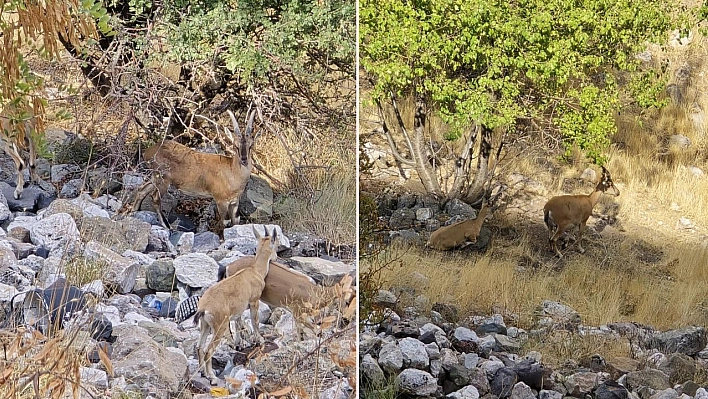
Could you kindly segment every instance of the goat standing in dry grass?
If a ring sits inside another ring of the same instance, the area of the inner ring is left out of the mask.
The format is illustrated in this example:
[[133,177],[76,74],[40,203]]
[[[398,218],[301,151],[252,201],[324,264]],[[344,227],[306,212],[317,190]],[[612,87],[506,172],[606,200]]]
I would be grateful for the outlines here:
[[478,237],[484,220],[489,213],[489,208],[486,199],[483,199],[480,211],[475,219],[467,220],[442,227],[432,233],[426,245],[434,249],[441,250],[449,250],[470,245],[476,243]]
[[32,112],[22,112],[14,106],[10,105],[5,108],[0,116],[0,145],[3,151],[11,157],[15,164],[17,175],[16,187],[13,194],[15,199],[20,199],[24,186],[24,172],[26,165],[24,160],[21,154],[21,150],[27,149],[29,153],[28,163],[30,168],[30,177],[32,181],[39,181],[40,179],[36,171],[36,150],[32,135],[37,127],[37,120]]
[[[214,373],[211,363],[211,359],[220,339],[228,328],[230,319],[235,316],[239,317],[249,306],[251,320],[259,344],[264,341],[259,331],[258,309],[259,303],[265,284],[265,279],[269,271],[270,262],[276,258],[277,232],[274,228],[272,237],[269,237],[267,227],[262,238],[254,226],[254,233],[259,242],[254,261],[251,266],[242,270],[210,287],[199,300],[197,312],[193,320],[200,325],[200,338],[197,349],[198,358],[205,377],[210,378],[212,385],[216,385],[218,381]],[[205,342],[209,333],[213,334],[209,344],[205,349]]]
[[611,188],[613,196],[619,196],[620,192],[614,185],[609,172],[603,166],[601,178],[593,192],[587,195],[564,195],[551,198],[544,206],[544,221],[549,231],[549,243],[551,251],[555,251],[559,258],[563,256],[557,247],[557,239],[569,228],[577,225],[579,230],[579,235],[577,240],[580,253],[585,253],[581,241],[583,232],[587,221],[594,207],[599,201],[601,195]]
[[245,133],[242,134],[234,114],[229,109],[228,113],[232,121],[234,130],[240,137],[240,145],[236,145],[230,132],[225,128],[230,146],[227,150],[234,152],[232,156],[198,152],[172,140],[166,140],[147,149],[143,157],[153,171],[152,180],[145,183],[138,191],[132,206],[126,208],[126,212],[139,208],[140,204],[147,195],[152,192],[152,200],[160,222],[167,229],[168,225],[161,212],[161,199],[171,185],[186,193],[214,198],[216,202],[219,217],[228,219],[232,225],[239,224],[237,214],[240,197],[246,186],[253,168],[251,150],[256,137],[252,134],[255,109],[249,114]]

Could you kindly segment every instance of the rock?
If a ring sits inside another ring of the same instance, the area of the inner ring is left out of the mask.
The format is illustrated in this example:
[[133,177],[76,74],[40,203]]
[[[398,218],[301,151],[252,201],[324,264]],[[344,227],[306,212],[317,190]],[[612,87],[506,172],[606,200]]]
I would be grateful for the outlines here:
[[6,200],[8,208],[12,211],[27,212],[35,212],[39,209],[38,205],[42,197],[48,194],[38,187],[33,185],[25,187],[21,195],[20,199],[14,199],[14,192],[15,188],[4,182],[0,182],[0,194],[2,194]]
[[[513,368],[517,375],[519,380],[535,390],[540,390],[544,388],[550,389],[551,387],[547,385],[550,381],[550,377],[552,370],[544,368],[543,364],[530,359],[523,360],[516,364]],[[547,386],[543,386],[545,382]]]
[[399,209],[394,211],[389,219],[389,226],[391,230],[400,230],[407,229],[411,227],[415,224],[416,217],[416,213],[414,210],[407,208]]
[[503,351],[513,353],[518,353],[521,349],[521,343],[513,339],[501,334],[494,334],[493,336],[496,342],[497,346]]
[[119,221],[113,221],[107,218],[92,216],[84,216],[82,224],[83,237],[84,241],[95,240],[99,241],[116,252],[121,253],[128,249],[138,252],[145,252],[148,244],[148,240],[151,230],[151,226],[147,223],[141,221],[132,217],[127,217]]
[[517,381],[517,376],[513,369],[505,367],[501,367],[496,372],[491,380],[490,389],[491,393],[498,398],[506,398],[510,396],[513,388]]
[[622,357],[617,357],[612,359],[611,359],[606,362],[607,365],[606,370],[610,373],[611,377],[616,380],[621,376],[630,372],[639,370],[639,361],[630,358]]
[[356,266],[339,261],[336,262],[320,258],[298,257],[293,257],[289,259],[295,262],[294,269],[304,273],[311,277],[318,283],[327,286],[331,286],[340,281],[346,274],[353,275],[356,271]]
[[694,356],[708,345],[708,336],[705,328],[692,326],[679,329],[671,330],[665,332],[654,334],[649,341],[645,344],[648,348],[657,349],[663,353],[667,354],[674,353],[682,353],[689,356]]
[[491,317],[487,318],[483,320],[476,326],[475,331],[478,335],[484,335],[492,333],[496,333],[506,335],[507,333],[507,329],[503,319],[502,315],[496,314]]
[[467,328],[463,327],[457,327],[454,331],[453,335],[453,339],[452,343],[460,352],[469,353],[474,352],[477,347],[477,343],[479,342],[479,338],[475,332]]
[[0,224],[2,224],[12,219],[12,213],[7,205],[8,204],[2,203],[0,201]]
[[146,282],[148,287],[156,291],[165,291],[170,292],[176,289],[176,283],[175,270],[172,260],[157,260],[150,265],[146,267]]
[[451,399],[480,399],[480,394],[477,389],[473,386],[469,385],[470,386],[466,386],[459,390],[451,393],[446,396],[446,398]]
[[81,228],[81,222],[84,216],[83,211],[79,206],[66,199],[57,199],[50,204],[45,210],[43,216],[45,218],[56,214],[63,213],[69,214],[74,220],[77,226],[77,228]]
[[209,231],[206,231],[201,233],[194,235],[192,250],[194,252],[206,253],[215,249],[219,247],[220,243],[220,240],[217,234]]
[[551,390],[542,390],[540,391],[539,392],[539,399],[562,399],[564,395],[560,392],[555,391]]
[[656,390],[663,390],[671,387],[668,376],[659,370],[651,369],[642,370],[633,372],[626,374],[626,381],[624,385],[631,391],[637,391],[643,387],[647,387]]
[[173,244],[178,253],[183,254],[187,254],[191,252],[194,244],[194,232],[178,232],[170,235],[170,240]]
[[270,220],[273,213],[273,193],[272,189],[266,180],[252,174],[248,181],[245,189],[239,201],[239,214],[246,216],[249,220],[260,221]]
[[269,224],[265,225],[261,224],[248,224],[244,225],[238,225],[224,229],[224,246],[235,247],[245,254],[254,254],[257,246],[257,242],[253,230],[254,226],[262,236],[264,233],[266,227],[270,233],[275,229],[277,233],[279,243],[278,252],[290,248],[290,243],[288,238],[284,235],[280,226]]
[[586,168],[583,172],[580,177],[582,179],[593,183],[597,182],[597,174],[595,170],[591,168]]
[[401,351],[403,359],[403,368],[415,368],[423,370],[427,368],[429,364],[429,357],[426,349],[425,344],[414,338],[407,337],[402,339],[397,343]]
[[678,392],[676,392],[673,388],[670,388],[656,392],[652,395],[651,394],[650,399],[677,399],[679,396]]
[[538,321],[537,321],[539,328],[562,328],[574,331],[581,322],[581,318],[579,314],[570,307],[554,301],[544,300],[538,310]]
[[491,391],[489,380],[485,371],[478,367],[470,369],[468,374],[469,378],[469,383],[476,388],[481,395],[485,395]]
[[597,373],[591,372],[579,372],[568,376],[565,382],[565,386],[569,395],[574,397],[581,398],[593,391],[598,384],[598,377]]
[[708,391],[705,389],[707,388],[698,388],[694,397],[694,399],[708,399]]
[[417,221],[419,221],[423,222],[433,217],[433,213],[431,209],[426,207],[427,208],[419,208],[415,210],[416,218]]
[[462,363],[466,368],[471,369],[476,368],[479,363],[480,358],[478,354],[474,353],[466,353],[462,355],[463,361]]
[[396,342],[391,342],[382,346],[378,356],[378,360],[379,364],[383,370],[389,373],[393,374],[397,373],[402,369],[403,365],[403,355],[401,350]]
[[398,299],[395,294],[387,290],[379,289],[377,294],[374,299],[374,303],[380,306],[392,309],[395,309],[397,305]]
[[460,216],[464,219],[472,219],[476,218],[477,212],[473,207],[459,199],[455,198],[448,201],[445,205],[445,212],[452,217]]
[[456,306],[451,304],[441,303],[438,302],[432,305],[432,311],[439,312],[445,321],[455,323],[459,320],[458,314],[458,310]]
[[105,264],[106,268],[102,276],[104,282],[111,286],[115,287],[118,292],[124,294],[131,292],[135,284],[138,273],[140,270],[140,266],[138,262],[124,257],[114,252],[110,249],[95,241],[91,241],[85,245],[84,256],[85,258],[99,261]]
[[360,372],[362,377],[366,379],[372,384],[376,386],[385,383],[385,376],[383,371],[376,360],[369,354],[367,353],[361,361],[359,367]]
[[681,353],[674,353],[667,356],[667,359],[658,366],[659,370],[665,373],[669,378],[669,382],[672,384],[680,384],[693,379],[697,371],[697,368],[694,360],[688,356]]
[[414,369],[405,369],[396,377],[396,385],[399,391],[405,394],[409,394],[417,396],[422,396],[431,395],[437,392],[437,380],[431,375],[425,371]]
[[162,252],[173,253],[175,252],[175,248],[170,239],[170,231],[166,229],[160,225],[151,225],[150,232],[148,236],[148,243],[145,250],[151,252]]
[[81,190],[83,186],[83,179],[73,179],[63,184],[59,196],[63,199],[72,199],[77,197],[81,194]]
[[54,256],[61,256],[66,255],[71,256],[75,252],[77,247],[80,242],[80,234],[75,222],[69,214],[63,213],[59,213],[42,219],[31,226],[30,231],[30,236],[33,244],[39,246],[46,248]]
[[139,385],[147,384],[161,390],[178,395],[185,381],[183,377],[187,371],[187,360],[185,356],[168,350],[157,343],[140,327],[127,325],[120,325],[113,330],[116,340],[113,346],[113,357],[112,361],[116,378],[122,376],[127,380]]
[[529,178],[518,172],[514,172],[509,175],[507,179],[510,187],[512,187],[516,190],[524,191],[528,193],[533,194],[540,196],[544,196],[548,194],[547,190],[543,184],[533,179]]
[[80,367],[79,371],[80,375],[80,379],[82,384],[89,384],[101,389],[105,389],[108,388],[108,377],[105,371],[93,368],[84,367]]
[[450,348],[451,344],[445,333],[443,329],[431,323],[427,323],[422,326],[419,330],[421,336],[427,333],[432,333],[435,341],[439,348]]
[[484,361],[478,366],[486,372],[487,378],[492,379],[499,369],[504,368],[504,363],[495,357]]
[[681,149],[686,149],[690,147],[692,143],[691,142],[691,141],[687,136],[679,134],[674,134],[669,137],[669,146],[671,147],[675,147]]
[[523,382],[517,382],[512,389],[510,397],[512,399],[536,399],[536,395],[535,395],[530,387]]
[[173,264],[177,280],[191,287],[208,287],[217,281],[217,278],[219,266],[217,262],[205,254],[199,253],[191,253],[193,254],[181,255],[174,259]]

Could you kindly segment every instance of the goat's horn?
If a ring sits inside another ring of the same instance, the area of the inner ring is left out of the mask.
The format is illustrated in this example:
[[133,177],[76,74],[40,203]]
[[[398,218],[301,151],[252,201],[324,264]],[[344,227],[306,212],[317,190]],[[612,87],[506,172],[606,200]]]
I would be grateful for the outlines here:
[[269,237],[269,233],[268,229],[264,224],[264,229],[265,233],[264,237]]
[[274,242],[277,238],[277,230],[274,226],[272,235],[272,239]]
[[252,134],[253,128],[253,123],[255,118],[256,110],[257,109],[253,109],[248,116],[248,119],[246,129],[246,135],[249,136]]
[[[252,227],[254,233],[254,237],[255,235],[256,239],[258,239],[262,238],[261,234],[258,231],[255,226],[254,224]],[[267,228],[266,230],[266,236],[267,234]]]
[[234,131],[240,136],[241,136],[241,132],[239,126],[239,125],[233,113],[229,110],[227,110],[227,112],[229,115],[232,121],[232,123],[234,127]]

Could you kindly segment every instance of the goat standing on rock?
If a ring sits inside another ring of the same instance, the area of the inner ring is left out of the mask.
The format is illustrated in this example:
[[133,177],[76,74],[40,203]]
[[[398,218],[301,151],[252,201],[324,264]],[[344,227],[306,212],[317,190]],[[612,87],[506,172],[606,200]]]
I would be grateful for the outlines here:
[[[277,256],[277,230],[273,229],[273,234],[269,238],[267,227],[263,238],[254,227],[254,233],[259,242],[254,260],[250,267],[243,269],[209,288],[199,300],[198,309],[193,321],[200,324],[200,338],[197,349],[198,360],[206,378],[210,378],[212,386],[218,382],[212,367],[211,360],[221,337],[229,327],[229,323],[232,317],[239,317],[249,306],[251,320],[259,344],[264,341],[259,331],[258,311],[259,303],[265,284],[265,279],[269,271],[271,261],[275,260]],[[206,348],[205,343],[209,333],[213,333],[212,339]]]
[[544,221],[549,230],[549,243],[551,251],[555,251],[559,258],[563,256],[557,247],[557,239],[569,228],[577,225],[579,230],[579,235],[577,240],[580,253],[585,253],[581,241],[583,232],[587,221],[594,207],[599,201],[601,195],[611,188],[613,196],[619,196],[620,192],[614,185],[609,172],[603,166],[601,178],[593,192],[587,195],[564,195],[551,198],[544,206]]
[[236,145],[232,136],[228,129],[224,128],[234,154],[230,156],[198,152],[172,140],[166,140],[147,149],[144,154],[144,159],[153,170],[153,177],[138,190],[133,204],[125,209],[126,213],[139,208],[140,203],[151,191],[154,206],[161,224],[168,229],[168,225],[161,212],[161,200],[170,185],[186,193],[214,198],[217,204],[218,216],[230,220],[232,226],[238,224],[237,214],[240,197],[244,190],[251,174],[253,166],[251,150],[256,137],[252,134],[255,109],[248,117],[245,133],[241,133],[237,120],[231,111],[227,111],[232,121],[234,130],[240,137],[240,145]]

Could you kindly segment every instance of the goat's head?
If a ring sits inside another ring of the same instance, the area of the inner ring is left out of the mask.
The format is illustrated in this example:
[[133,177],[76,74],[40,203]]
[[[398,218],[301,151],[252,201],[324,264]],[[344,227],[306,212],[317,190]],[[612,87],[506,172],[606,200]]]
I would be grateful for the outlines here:
[[[610,174],[604,166],[601,166],[602,170],[602,174],[600,180],[597,185],[596,189],[601,191],[605,193],[611,194],[615,196],[620,196],[620,191],[614,185]],[[607,191],[611,189],[611,193]]]
[[240,142],[236,146],[236,142],[230,131],[226,127],[224,129],[232,146],[234,152],[233,156],[239,159],[240,163],[246,168],[251,162],[251,151],[257,135],[253,135],[253,124],[256,111],[254,108],[247,116],[247,122],[245,132],[242,133],[237,120],[233,113],[229,109],[227,111],[232,121],[234,131],[239,137]]
[[265,233],[262,237],[254,225],[253,227],[253,231],[256,238],[258,240],[257,253],[264,251],[268,251],[269,262],[277,260],[277,231],[274,227],[272,235],[273,236],[269,235],[268,228],[264,226]]

